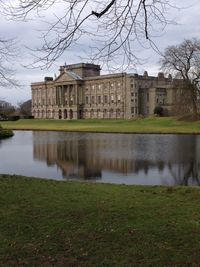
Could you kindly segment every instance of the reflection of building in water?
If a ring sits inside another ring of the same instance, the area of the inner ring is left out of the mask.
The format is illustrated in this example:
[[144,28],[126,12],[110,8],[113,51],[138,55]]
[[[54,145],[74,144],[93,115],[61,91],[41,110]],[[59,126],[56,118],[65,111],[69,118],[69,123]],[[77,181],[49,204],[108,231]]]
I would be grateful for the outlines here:
[[[111,152],[115,147],[115,152],[117,155],[116,148],[121,146],[120,141],[117,140],[113,142],[109,140],[99,138],[99,139],[94,138],[86,139],[79,139],[79,135],[83,134],[63,134],[69,138],[64,139],[66,140],[59,141],[59,138],[62,133],[50,133],[55,136],[55,140],[53,143],[49,138],[49,134],[42,132],[33,132],[34,142],[34,158],[41,160],[46,161],[48,165],[55,164],[62,169],[63,176],[68,177],[81,177],[85,178],[96,177],[94,178],[101,177],[101,170],[104,169],[122,173],[129,173],[133,171],[134,167],[134,161],[131,159],[122,159],[121,157],[117,158]],[[120,154],[120,149],[119,150],[119,156]],[[38,143],[37,140],[40,140]]]
[[190,179],[194,179],[199,180],[198,173],[200,169],[200,139],[198,136],[154,135],[144,135],[102,134],[67,133],[53,132],[49,133],[43,132],[33,132],[34,146],[34,158],[45,161],[49,165],[56,164],[62,171],[64,177],[74,178],[100,178],[102,174],[102,170],[124,174],[137,173],[141,171],[147,174],[149,169],[155,168],[161,172],[167,167],[172,176],[177,184],[186,183]]

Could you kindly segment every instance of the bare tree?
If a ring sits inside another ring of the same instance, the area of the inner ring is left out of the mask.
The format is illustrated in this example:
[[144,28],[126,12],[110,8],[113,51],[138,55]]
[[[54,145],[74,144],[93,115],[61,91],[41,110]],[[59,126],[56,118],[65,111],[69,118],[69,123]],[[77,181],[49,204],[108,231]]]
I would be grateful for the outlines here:
[[13,39],[6,39],[0,38],[0,86],[3,87],[8,87],[17,86],[19,85],[17,81],[16,81],[14,77],[15,73],[15,70],[12,68],[14,60],[16,59],[17,51],[15,45],[15,40]]
[[13,114],[15,111],[16,110],[14,106],[10,103],[6,101],[2,100],[0,100],[0,116],[2,116],[6,117]]
[[32,99],[28,100],[24,102],[18,104],[19,108],[20,115],[27,117],[30,117],[31,116],[31,112],[32,100],[30,100]]
[[180,44],[175,46],[171,46],[167,47],[161,60],[162,68],[166,71],[173,74],[174,78],[177,78],[174,83],[174,87],[176,91],[175,93],[177,106],[180,112],[184,111],[185,112],[192,112],[195,116],[200,110],[200,40],[193,39],[191,40],[185,40]]
[[[91,47],[90,59],[103,62],[113,62],[120,57],[123,65],[127,65],[137,63],[139,59],[137,55],[136,42],[143,46],[150,45],[155,49],[157,49],[151,38],[162,32],[166,25],[170,22],[167,18],[168,11],[172,6],[169,0],[30,0],[16,0],[12,6],[12,1],[1,1],[5,13],[13,18],[26,20],[30,18],[29,14],[45,15],[43,12],[53,10],[55,16],[54,22],[49,22],[49,26],[46,32],[44,32],[44,45],[37,51],[42,53],[38,55],[35,63],[39,63],[42,66],[48,67],[55,61],[68,49],[78,43],[80,44],[84,42],[86,36],[90,38]],[[58,7],[58,14],[55,13],[57,9]]]

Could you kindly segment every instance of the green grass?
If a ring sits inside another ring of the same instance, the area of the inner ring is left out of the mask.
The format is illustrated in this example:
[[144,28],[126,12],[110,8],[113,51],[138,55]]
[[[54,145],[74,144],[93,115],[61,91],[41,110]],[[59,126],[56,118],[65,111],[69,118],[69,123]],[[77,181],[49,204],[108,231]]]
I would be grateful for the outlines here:
[[107,132],[142,133],[200,133],[200,121],[193,122],[189,122],[179,121],[172,117],[158,118],[153,117],[151,118],[140,119],[134,120],[74,120],[70,121],[64,120],[42,120],[37,119],[31,120],[22,120],[11,122],[3,122],[2,126],[8,129],[27,130],[48,130],[71,131],[99,132]]
[[163,266],[199,266],[200,260],[200,207],[199,203],[200,197],[200,188],[174,187],[158,187],[134,186],[50,181],[16,176],[0,175],[0,266],[47,266],[104,267]]

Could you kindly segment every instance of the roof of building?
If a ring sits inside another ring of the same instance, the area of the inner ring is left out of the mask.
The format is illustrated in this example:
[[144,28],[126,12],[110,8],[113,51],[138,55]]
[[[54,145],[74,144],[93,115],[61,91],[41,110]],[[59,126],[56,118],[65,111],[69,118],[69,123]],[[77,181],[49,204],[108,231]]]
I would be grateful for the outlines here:
[[67,74],[73,78],[77,80],[82,80],[82,79],[77,73],[70,71],[66,71]]

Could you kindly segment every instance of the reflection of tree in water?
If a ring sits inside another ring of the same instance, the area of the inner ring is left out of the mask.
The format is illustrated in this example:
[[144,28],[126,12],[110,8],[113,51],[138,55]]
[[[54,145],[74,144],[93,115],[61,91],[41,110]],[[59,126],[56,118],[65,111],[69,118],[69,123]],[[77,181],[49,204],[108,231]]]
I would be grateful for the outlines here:
[[[62,171],[63,177],[70,178],[95,179],[101,179],[103,170],[124,175],[133,174],[137,175],[140,172],[144,172],[144,175],[148,175],[150,169],[158,170],[158,177],[163,172],[168,170],[168,175],[174,178],[174,184],[182,184],[186,185],[191,183],[200,184],[198,175],[200,166],[198,162],[200,157],[198,146],[200,146],[200,139],[193,136],[165,136],[145,135],[114,135],[69,133],[33,133],[34,139],[34,158],[45,161],[49,165],[56,164]],[[42,141],[37,141],[42,139]]]
[[[187,142],[181,142],[182,146],[182,150],[180,152],[180,161],[173,165],[168,163],[168,167],[173,178],[175,182],[175,184],[180,185],[189,185],[191,184],[200,185],[200,178],[199,174],[200,170],[200,164],[199,160],[200,154],[200,143],[197,141],[199,140],[198,136],[191,136],[193,135],[189,136],[188,135]],[[180,140],[181,139],[181,135],[179,139]]]
[[175,184],[180,185],[188,185],[193,184],[200,185],[200,178],[199,174],[200,170],[200,164],[194,161],[192,161],[188,163],[182,163],[172,166],[170,163],[168,166],[171,174],[175,182]]

